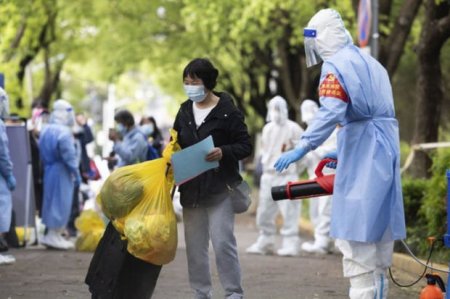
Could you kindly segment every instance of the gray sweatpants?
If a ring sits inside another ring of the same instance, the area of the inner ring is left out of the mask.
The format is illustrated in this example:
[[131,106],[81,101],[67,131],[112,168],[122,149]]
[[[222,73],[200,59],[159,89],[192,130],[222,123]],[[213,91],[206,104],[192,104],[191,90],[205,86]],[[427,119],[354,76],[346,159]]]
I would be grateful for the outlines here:
[[212,286],[208,251],[210,238],[215,253],[216,263],[220,281],[225,291],[225,298],[232,299],[236,299],[243,298],[243,290],[241,286],[241,273],[234,230],[234,212],[233,212],[230,199],[228,197],[216,206],[206,208],[183,208],[183,216],[188,267],[190,285],[193,289],[195,293],[195,298],[202,299],[211,298],[212,294]]

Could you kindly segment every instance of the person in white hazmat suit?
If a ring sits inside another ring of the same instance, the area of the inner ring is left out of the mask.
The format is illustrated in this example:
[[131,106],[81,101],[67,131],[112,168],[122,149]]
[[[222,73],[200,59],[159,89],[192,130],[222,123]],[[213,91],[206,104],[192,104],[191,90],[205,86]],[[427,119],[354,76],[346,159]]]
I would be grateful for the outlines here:
[[[309,215],[314,228],[314,242],[306,242],[301,245],[302,250],[309,253],[323,254],[330,253],[334,243],[330,236],[331,206],[331,196],[321,196],[309,200]],[[315,169],[324,156],[328,153],[336,150],[336,129],[325,142],[313,151],[309,152],[301,162],[306,168],[309,178],[312,179],[316,178]],[[314,100],[307,99],[302,102],[300,108],[302,121],[308,126],[310,125],[319,109],[318,105]],[[323,174],[330,174],[336,172],[332,169],[324,167]]]
[[[6,134],[6,128],[3,119],[9,115],[9,105],[8,96],[2,87],[0,87],[0,175],[0,234],[5,234],[10,230],[12,210],[12,203],[11,192],[16,188],[16,180],[12,172],[13,168],[8,147],[8,138]],[[15,262],[15,256],[4,254],[0,254],[0,265],[5,264],[11,264]]]
[[391,85],[387,72],[379,62],[353,45],[352,40],[338,12],[331,9],[324,9],[315,14],[304,30],[304,42],[307,66],[312,66],[323,60],[319,89],[319,93],[321,106],[314,120],[302,136],[296,148],[282,155],[274,165],[277,171],[282,171],[322,144],[335,129],[337,124],[341,124],[338,135],[337,152],[328,156],[338,158],[333,195],[330,236],[336,239],[336,245],[343,254],[343,274],[350,279],[349,297],[352,299],[387,298],[388,289],[387,268],[391,265],[394,240],[404,239],[406,234],[400,172],[400,157],[398,123],[396,119]]
[[298,254],[300,245],[298,223],[301,207],[301,201],[296,201],[284,200],[275,202],[272,198],[271,189],[274,186],[283,185],[289,182],[298,180],[299,172],[296,167],[292,167],[288,171],[281,173],[277,173],[273,168],[273,164],[282,152],[290,150],[296,145],[303,130],[298,124],[288,119],[288,112],[286,100],[279,96],[275,96],[268,104],[268,122],[264,127],[262,132],[261,147],[263,172],[261,177],[259,197],[256,220],[260,233],[257,241],[246,250],[247,253],[256,254],[270,254],[274,253],[275,247],[275,236],[277,229],[275,221],[279,210],[283,218],[283,225],[280,231],[282,238],[282,247],[275,252],[281,256],[294,256]]
[[47,233],[41,238],[40,243],[50,248],[54,248],[62,250],[66,250],[74,247],[72,243],[64,238],[62,234],[69,220],[75,186],[79,186],[81,182],[81,177],[79,171],[79,156],[76,149],[72,128],[75,123],[75,116],[72,107],[67,101],[61,99],[55,101],[50,118],[49,123],[43,127],[39,140],[39,144],[41,159],[44,167],[42,221],[45,225],[47,229]]

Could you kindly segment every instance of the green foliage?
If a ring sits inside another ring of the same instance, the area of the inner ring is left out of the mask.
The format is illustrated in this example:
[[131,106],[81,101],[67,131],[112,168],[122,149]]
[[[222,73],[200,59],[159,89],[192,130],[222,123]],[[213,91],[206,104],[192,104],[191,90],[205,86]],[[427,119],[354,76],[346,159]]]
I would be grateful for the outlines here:
[[435,236],[442,236],[446,230],[446,207],[447,181],[446,172],[450,167],[450,150],[440,150],[433,156],[432,177],[429,181],[426,194],[424,198],[424,203],[422,207],[422,211],[427,221],[428,234]]
[[402,183],[403,187],[403,196],[405,211],[405,220],[407,228],[407,242],[411,249],[415,252],[425,253],[427,248],[425,240],[428,236],[426,226],[426,221],[423,214],[420,210],[423,204],[423,200],[426,193],[427,185],[427,181],[423,180],[403,179]]
[[[309,1],[287,0],[211,0],[207,1],[191,0],[176,1],[170,0],[134,0],[79,0],[75,1],[53,0],[2,0],[0,7],[0,15],[9,17],[0,19],[0,54],[2,61],[1,71],[6,72],[7,88],[13,103],[12,111],[27,114],[32,101],[37,95],[44,81],[44,50],[40,49],[31,62],[32,74],[21,83],[17,77],[21,60],[38,45],[41,31],[48,23],[50,14],[56,14],[54,29],[46,34],[46,40],[51,41],[47,50],[50,57],[64,54],[60,88],[63,96],[76,105],[84,96],[87,90],[94,88],[104,92],[108,83],[121,83],[125,90],[131,90],[133,84],[121,80],[124,73],[139,71],[161,87],[165,93],[173,96],[174,107],[185,98],[182,91],[180,74],[187,62],[195,57],[209,57],[220,70],[218,90],[225,90],[233,94],[246,112],[249,126],[253,133],[260,130],[264,122],[265,104],[273,94],[268,91],[268,77],[276,73],[279,79],[277,92],[287,97],[292,110],[297,110],[302,97],[301,85],[306,85],[303,76],[314,77],[315,73],[304,70],[302,31],[313,14],[322,8],[329,7],[338,9],[349,31],[356,37],[356,17],[350,0],[339,1],[333,0]],[[416,96],[416,55],[414,50],[420,34],[422,13],[414,23],[401,63],[399,74],[394,77],[394,91],[398,115],[400,120],[402,139],[410,141],[414,118],[410,116],[412,104]],[[393,0],[391,14],[380,19],[382,38],[390,33],[404,1]],[[448,77],[449,62],[448,42],[442,52],[443,74]],[[292,80],[294,92],[289,96],[282,73]],[[26,25],[22,37],[17,45],[12,46],[19,35],[22,23]],[[16,108],[15,102],[23,101],[23,108]],[[29,78],[32,82],[33,94],[29,93]],[[448,89],[450,80],[443,80]],[[283,53],[287,55],[287,60],[282,59]]]
[[[427,237],[442,238],[446,232],[447,228],[447,215],[446,208],[447,202],[446,198],[447,194],[447,181],[446,172],[450,167],[450,150],[441,150],[434,155],[433,160],[432,172],[433,176],[430,180],[413,180],[407,178],[403,179],[403,191],[407,229],[407,242],[418,255],[422,257],[427,257],[428,249]],[[447,260],[450,256],[448,249],[437,246],[434,260],[440,262]]]

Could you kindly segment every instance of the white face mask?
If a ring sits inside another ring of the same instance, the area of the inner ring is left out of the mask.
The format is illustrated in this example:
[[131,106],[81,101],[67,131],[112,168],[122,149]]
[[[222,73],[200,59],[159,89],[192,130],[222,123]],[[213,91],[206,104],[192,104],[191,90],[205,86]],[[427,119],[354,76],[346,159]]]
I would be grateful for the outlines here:
[[149,124],[145,124],[141,126],[141,130],[146,136],[150,136],[154,131],[154,127],[152,123],[147,123]]
[[189,99],[193,101],[194,102],[202,102],[206,97],[205,89],[203,85],[184,85],[184,88],[185,92]]
[[118,123],[116,126],[116,131],[123,137],[124,137],[128,130],[127,129],[122,123]]

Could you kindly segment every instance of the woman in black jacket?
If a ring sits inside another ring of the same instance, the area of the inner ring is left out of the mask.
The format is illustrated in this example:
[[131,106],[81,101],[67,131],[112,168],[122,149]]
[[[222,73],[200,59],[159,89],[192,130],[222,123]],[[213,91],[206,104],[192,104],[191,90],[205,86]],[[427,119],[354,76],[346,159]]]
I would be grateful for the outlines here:
[[252,147],[243,114],[236,108],[230,95],[213,91],[218,75],[218,71],[208,59],[197,58],[191,61],[185,68],[183,72],[184,89],[189,99],[182,104],[176,117],[174,128],[178,133],[178,142],[182,148],[192,145],[211,135],[213,139],[215,148],[204,158],[208,161],[219,161],[219,167],[206,172],[180,186],[180,200],[183,207],[183,215],[189,276],[190,283],[197,298],[211,298],[212,294],[211,278],[209,264],[208,248],[210,238],[214,249],[219,276],[227,298],[242,298],[241,273],[234,233],[234,214],[229,196],[228,186],[234,186],[242,180],[239,171],[238,161],[243,159],[251,154]]

